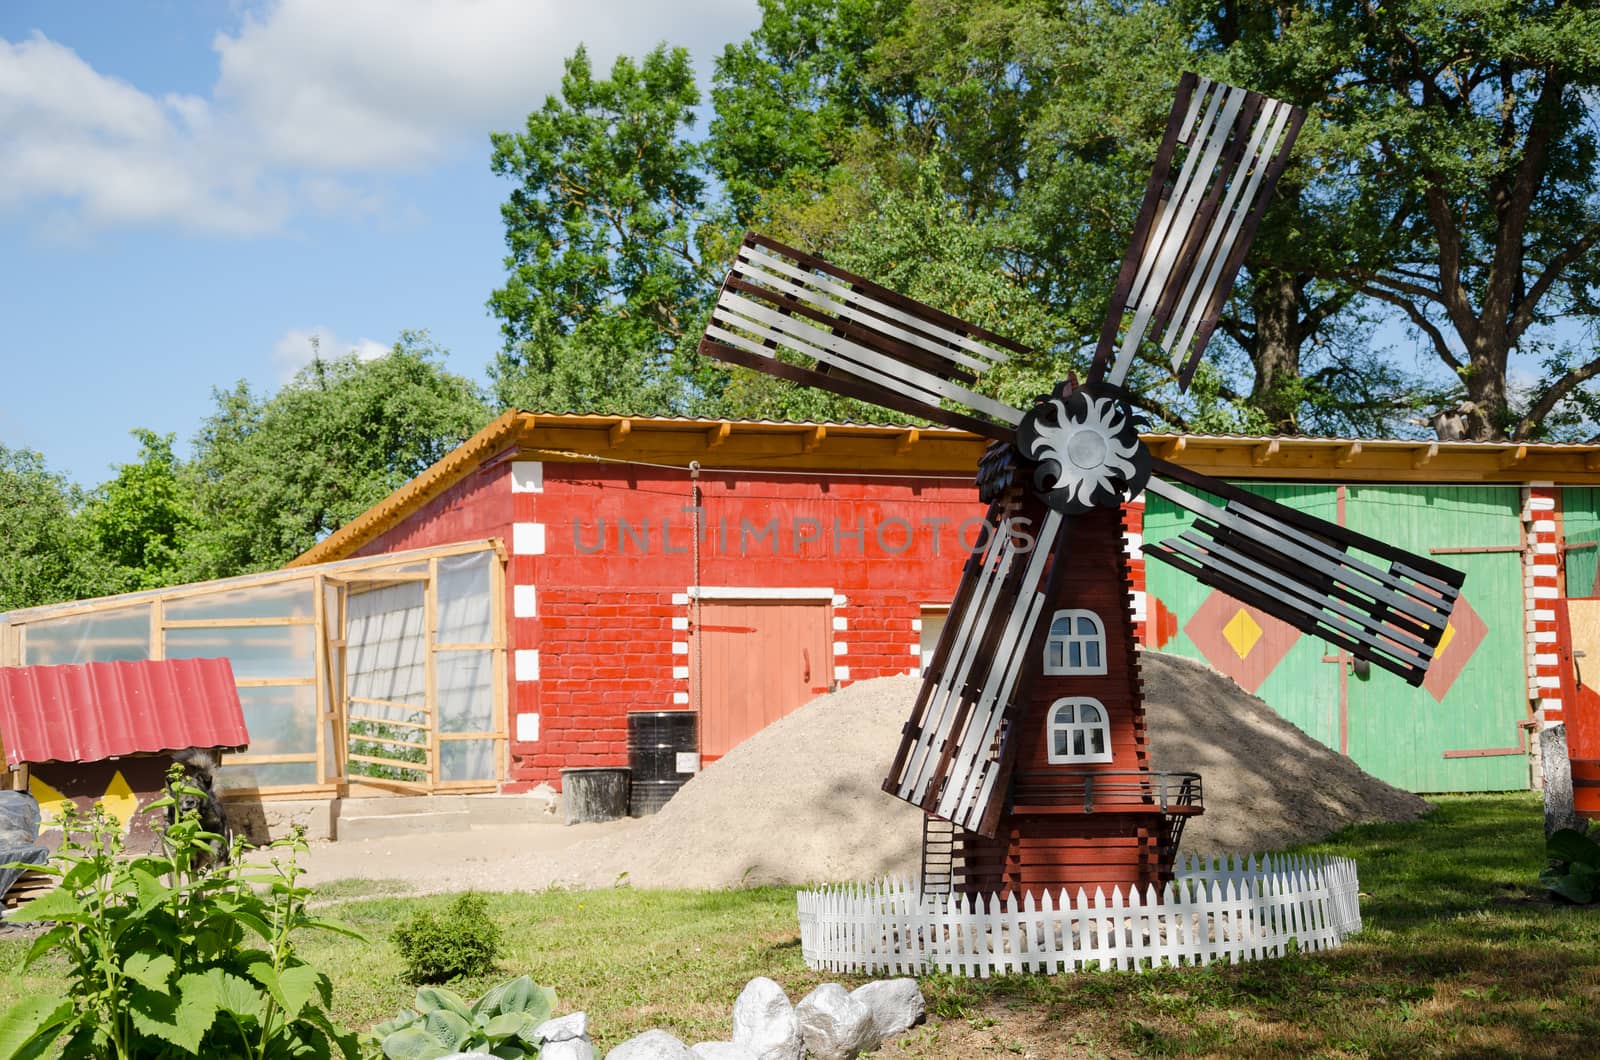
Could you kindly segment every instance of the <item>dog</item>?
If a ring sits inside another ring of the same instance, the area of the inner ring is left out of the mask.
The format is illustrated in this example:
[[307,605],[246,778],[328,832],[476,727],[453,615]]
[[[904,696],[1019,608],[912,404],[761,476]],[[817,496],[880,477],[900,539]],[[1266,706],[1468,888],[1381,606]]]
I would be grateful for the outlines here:
[[210,855],[201,859],[197,867],[202,869],[229,863],[232,841],[232,832],[223,806],[215,788],[215,773],[221,764],[218,752],[203,748],[189,748],[174,752],[172,760],[184,768],[184,783],[203,793],[182,792],[175,805],[168,808],[169,823],[175,823],[183,813],[195,812],[202,830],[218,837],[210,842]]

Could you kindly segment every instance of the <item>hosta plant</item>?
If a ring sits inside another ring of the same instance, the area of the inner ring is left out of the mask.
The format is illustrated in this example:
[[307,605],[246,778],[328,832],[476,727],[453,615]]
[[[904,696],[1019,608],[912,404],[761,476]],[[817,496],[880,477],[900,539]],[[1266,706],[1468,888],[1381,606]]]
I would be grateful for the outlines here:
[[1540,882],[1547,890],[1568,901],[1581,904],[1595,903],[1600,897],[1600,846],[1593,838],[1574,829],[1567,828],[1556,831],[1547,838],[1547,852],[1553,864],[1540,875]]
[[126,857],[121,823],[96,806],[90,816],[68,813],[62,821],[64,841],[53,865],[43,870],[59,879],[57,888],[32,902],[15,920],[49,923],[22,961],[24,970],[51,951],[66,958],[64,995],[27,997],[0,1017],[0,1060],[30,1060],[58,1049],[63,1060],[137,1060],[191,1057],[284,1060],[291,1057],[359,1059],[359,1038],[330,1020],[331,985],[326,975],[297,957],[293,937],[305,928],[354,933],[308,915],[296,855],[306,848],[300,834],[271,844],[269,864],[247,862],[242,841],[235,844],[231,865],[207,868],[217,836],[203,830],[193,810],[166,825],[167,812],[182,794],[203,795],[187,786],[176,766],[165,795],[145,808],[161,841],[155,853]]
[[486,1052],[505,1060],[537,1056],[541,1043],[534,1031],[550,1017],[557,999],[553,990],[536,985],[525,975],[496,986],[470,1007],[457,993],[441,987],[424,987],[418,990],[413,1008],[402,1011],[395,1019],[377,1026],[372,1033],[387,1060],[432,1060],[458,1052]]

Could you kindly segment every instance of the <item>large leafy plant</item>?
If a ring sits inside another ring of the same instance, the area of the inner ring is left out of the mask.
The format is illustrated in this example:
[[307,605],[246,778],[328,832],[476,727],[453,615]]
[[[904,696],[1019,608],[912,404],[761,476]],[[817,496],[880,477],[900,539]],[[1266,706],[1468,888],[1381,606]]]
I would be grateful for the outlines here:
[[535,984],[528,976],[521,976],[495,987],[470,1007],[457,993],[441,987],[424,987],[418,990],[413,1008],[402,1011],[395,1019],[379,1025],[372,1032],[387,1060],[432,1060],[458,1052],[487,1052],[503,1060],[514,1060],[538,1054],[541,1042],[535,1030],[550,1017],[557,999],[553,990]]
[[1588,904],[1600,900],[1600,845],[1592,838],[1574,829],[1563,828],[1547,837],[1547,853],[1554,864],[1540,875],[1540,884],[1554,894],[1573,903]]
[[[126,857],[121,823],[96,806],[89,816],[69,812],[63,819],[64,842],[53,866],[42,870],[59,878],[59,887],[31,903],[17,920],[50,923],[23,959],[24,969],[54,950],[67,962],[65,995],[28,997],[0,1017],[0,1060],[24,1060],[45,1055],[59,1040],[62,1060],[138,1060],[195,1056],[278,1060],[282,1058],[359,1058],[359,1039],[330,1020],[331,984],[326,975],[297,957],[293,937],[304,928],[355,933],[308,915],[296,856],[306,848],[301,833],[272,843],[268,865],[246,862],[243,842],[237,842],[230,866],[206,869],[216,836],[203,830],[192,811],[153,829],[161,839],[156,853]],[[176,766],[163,796],[143,811],[163,819],[188,788]]]

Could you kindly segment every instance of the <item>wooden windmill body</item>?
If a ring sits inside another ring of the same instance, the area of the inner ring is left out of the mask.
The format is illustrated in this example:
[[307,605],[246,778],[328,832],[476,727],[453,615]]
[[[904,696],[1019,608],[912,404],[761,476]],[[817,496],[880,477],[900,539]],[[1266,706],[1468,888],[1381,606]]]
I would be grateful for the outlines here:
[[1170,879],[1184,822],[1202,810],[1199,776],[1150,770],[1120,513],[1122,503],[1147,488],[1197,516],[1190,531],[1144,550],[1192,576],[1411,682],[1420,683],[1447,624],[1462,578],[1450,568],[1151,457],[1123,384],[1141,346],[1159,345],[1181,387],[1191,379],[1304,114],[1254,93],[1185,74],[1086,381],[1069,377],[1023,412],[970,389],[984,370],[1025,348],[764,236],[747,234],[699,348],[713,357],[993,438],[977,472],[978,495],[988,504],[988,544],[970,557],[884,787],[925,810],[923,888],[1006,894],[1158,883]]

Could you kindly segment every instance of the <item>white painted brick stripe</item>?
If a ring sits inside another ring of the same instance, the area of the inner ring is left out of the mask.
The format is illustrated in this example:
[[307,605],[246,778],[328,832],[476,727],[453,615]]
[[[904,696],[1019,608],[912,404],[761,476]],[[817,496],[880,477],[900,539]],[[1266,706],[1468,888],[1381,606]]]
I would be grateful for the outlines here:
[[832,606],[837,607],[841,607],[847,605],[847,596],[840,594],[836,594],[832,596]]
[[680,606],[687,605],[690,601],[690,597],[688,593],[673,593],[671,599],[671,603],[676,606]]
[[1554,599],[1558,597],[1558,588],[1554,586],[1534,586],[1531,590],[1531,595],[1535,600],[1544,599]]
[[514,523],[513,528],[513,553],[519,555],[543,555],[546,550],[546,537],[544,523]]
[[1536,609],[1532,611],[1532,615],[1535,622],[1555,622],[1555,613],[1553,609]]
[[[1558,550],[1557,545],[1553,543],[1536,543],[1533,550],[1536,555],[1546,555],[1553,556],[1557,554]],[[1552,564],[1538,564],[1541,566],[1554,566],[1553,562]]]
[[540,713],[523,713],[516,715],[515,740],[519,742],[538,742],[540,735]]
[[513,493],[543,493],[543,463],[538,461],[513,461],[511,467],[511,487]]
[[1538,701],[1538,709],[1543,710],[1561,710],[1563,705],[1561,699],[1543,698]]
[[540,679],[540,672],[539,651],[529,649],[519,649],[514,652],[514,668],[515,680],[519,682],[536,681]]
[[686,617],[676,617],[671,619],[671,629],[675,631],[687,631],[689,627],[689,619]]
[[672,653],[675,655],[688,655],[689,651],[689,646],[687,642],[673,642],[672,647]]
[[909,646],[909,653],[913,656],[920,657],[922,653],[922,648],[919,642]]
[[1554,498],[1548,497],[1530,496],[1528,506],[1531,511],[1553,511],[1555,506]]
[[919,618],[911,620],[911,629],[915,632],[920,632],[923,628],[923,620]]
[[846,666],[836,666],[834,669],[834,679],[838,682],[845,682],[849,680],[849,668]]
[[1561,663],[1558,655],[1553,653],[1539,653],[1534,656],[1536,666],[1557,666]]
[[848,630],[848,619],[840,616],[834,616],[832,620],[833,630],[837,632],[843,632]]
[[1540,688],[1560,688],[1560,678],[1556,676],[1541,676],[1536,679],[1536,686]]
[[535,586],[529,585],[514,585],[513,590],[513,618],[532,618],[537,617],[537,599]]
[[1545,533],[1554,534],[1556,530],[1556,523],[1552,520],[1543,519],[1532,522],[1532,530],[1536,533]]
[[1553,630],[1535,630],[1532,640],[1536,643],[1554,643],[1558,641],[1557,632]]
[[848,647],[846,642],[835,641],[832,646],[834,656],[840,656],[848,653]]
[[689,677],[689,668],[686,666],[675,666],[672,671],[674,680],[687,680]]
[[687,705],[689,702],[689,693],[685,691],[674,692],[672,701],[674,705]]

